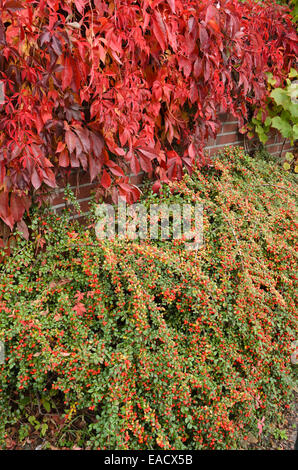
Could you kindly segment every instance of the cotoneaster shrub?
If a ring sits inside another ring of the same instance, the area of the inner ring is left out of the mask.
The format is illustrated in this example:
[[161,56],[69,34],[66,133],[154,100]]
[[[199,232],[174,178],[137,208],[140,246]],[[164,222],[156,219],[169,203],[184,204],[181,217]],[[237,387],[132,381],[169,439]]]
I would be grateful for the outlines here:
[[[295,248],[296,238],[295,179],[270,162],[247,156],[242,149],[228,149],[217,157],[210,171],[195,168],[193,174],[162,188],[158,196],[148,193],[144,202],[199,202],[204,204],[204,224],[205,246],[198,252],[185,251],[183,241],[153,241],[95,240],[92,227],[85,231],[67,221],[66,215],[44,215],[36,218],[31,229],[33,241],[20,241],[13,254],[0,268],[0,339],[6,343],[6,362],[0,366],[1,410],[1,443],[5,449],[11,427],[33,430],[38,424],[43,431],[43,440],[53,442],[53,436],[46,433],[51,418],[60,424],[53,445],[102,449],[224,449],[245,447],[248,436],[268,433],[272,422],[276,423],[290,402],[292,386],[289,346],[297,334],[295,284],[297,269]],[[72,428],[71,437],[62,439],[64,429]]]
[[[237,0],[127,0],[116,2],[101,0],[61,0],[37,1],[2,0],[0,4],[0,79],[5,85],[5,104],[0,106],[0,219],[11,229],[20,221],[34,199],[42,199],[46,191],[56,186],[57,176],[81,169],[89,173],[92,181],[97,178],[101,193],[109,191],[114,199],[119,195],[131,202],[139,197],[139,189],[129,183],[128,174],[142,171],[162,181],[182,176],[182,167],[190,169],[196,158],[204,165],[203,151],[205,141],[217,133],[220,127],[219,113],[228,111],[238,119],[241,127],[250,116],[251,107],[263,107],[269,93],[266,87],[266,73],[271,72],[278,86],[282,85],[297,56],[297,35],[288,9],[268,1],[258,4],[251,0],[242,3]],[[27,232],[22,222],[17,229]]]

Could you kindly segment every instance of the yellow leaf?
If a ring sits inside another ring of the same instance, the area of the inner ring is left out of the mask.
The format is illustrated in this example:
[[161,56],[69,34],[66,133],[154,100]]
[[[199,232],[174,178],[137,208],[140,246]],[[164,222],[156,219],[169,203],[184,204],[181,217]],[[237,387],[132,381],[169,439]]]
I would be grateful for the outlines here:
[[290,165],[288,162],[285,162],[283,165],[283,167],[285,170],[289,170],[291,166]]
[[285,159],[289,162],[291,162],[294,158],[294,157],[293,153],[289,152],[286,152],[285,157]]

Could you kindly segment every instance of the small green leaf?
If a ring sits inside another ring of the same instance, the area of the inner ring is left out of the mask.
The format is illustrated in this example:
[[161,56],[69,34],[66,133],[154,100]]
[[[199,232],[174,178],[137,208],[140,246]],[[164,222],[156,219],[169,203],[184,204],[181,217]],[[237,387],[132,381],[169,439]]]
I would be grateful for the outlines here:
[[49,426],[45,423],[43,423],[41,427],[41,433],[42,437],[44,437],[47,431],[48,427]]
[[50,403],[46,400],[43,399],[42,402],[43,406],[47,412],[50,412],[51,408],[51,407]]
[[270,85],[274,86],[276,83],[276,79],[274,79],[273,74],[270,72],[268,72],[267,75],[267,80]]

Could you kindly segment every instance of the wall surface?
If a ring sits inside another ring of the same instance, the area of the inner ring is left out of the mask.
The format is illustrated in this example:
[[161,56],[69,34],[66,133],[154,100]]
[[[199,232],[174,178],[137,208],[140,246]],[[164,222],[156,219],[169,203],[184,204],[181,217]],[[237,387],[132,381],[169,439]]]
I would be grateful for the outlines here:
[[[232,115],[226,114],[221,114],[222,127],[220,132],[214,140],[210,140],[205,148],[206,154],[212,156],[227,146],[242,146],[249,151],[258,148],[260,144],[257,140],[250,141],[238,132],[238,123]],[[89,174],[81,172],[73,172],[68,181],[77,198],[80,203],[83,214],[88,212],[88,204],[92,197],[92,190],[93,192],[98,184],[90,182]],[[267,150],[273,155],[283,157],[291,148],[290,142],[286,141],[276,132],[269,139],[266,145]],[[63,198],[63,182],[61,182],[61,187],[54,192],[52,198],[52,204],[53,208],[58,210],[64,207]],[[143,173],[130,176],[130,182],[138,186],[142,183]]]

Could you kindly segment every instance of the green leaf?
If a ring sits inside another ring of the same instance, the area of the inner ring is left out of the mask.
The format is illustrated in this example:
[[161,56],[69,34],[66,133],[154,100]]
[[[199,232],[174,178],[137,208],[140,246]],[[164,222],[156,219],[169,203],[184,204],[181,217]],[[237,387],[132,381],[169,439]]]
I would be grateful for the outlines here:
[[289,105],[290,100],[289,96],[287,94],[286,90],[281,88],[275,88],[270,94],[270,95],[274,100],[278,106],[282,106],[285,107],[288,103]]
[[289,152],[286,152],[285,157],[285,159],[289,162],[293,161],[294,157],[293,153]]
[[43,406],[47,412],[50,412],[51,408],[51,406],[49,402],[47,400],[43,399],[42,402]]
[[259,137],[260,141],[264,144],[267,142],[268,138],[268,137],[265,132],[263,128],[260,126],[256,126],[256,131]]
[[[272,119],[272,127],[275,128],[280,131],[284,138],[291,138],[293,134],[293,130],[291,125],[285,120],[278,116],[277,116]],[[297,127],[297,133],[298,131],[298,125]]]
[[276,79],[274,79],[273,74],[270,72],[268,72],[267,75],[267,80],[270,85],[274,86],[276,83]]
[[41,435],[44,436],[45,436],[46,433],[48,428],[48,424],[44,423],[43,423],[41,427]]
[[298,76],[298,71],[296,69],[292,68],[291,68],[290,72],[288,76],[290,77],[288,78],[294,78]]
[[262,109],[260,109],[257,114],[257,118],[260,122],[262,119]]
[[298,104],[295,104],[292,100],[287,107],[284,109],[287,109],[290,113],[291,116],[290,117],[291,120],[294,120],[298,118]]

